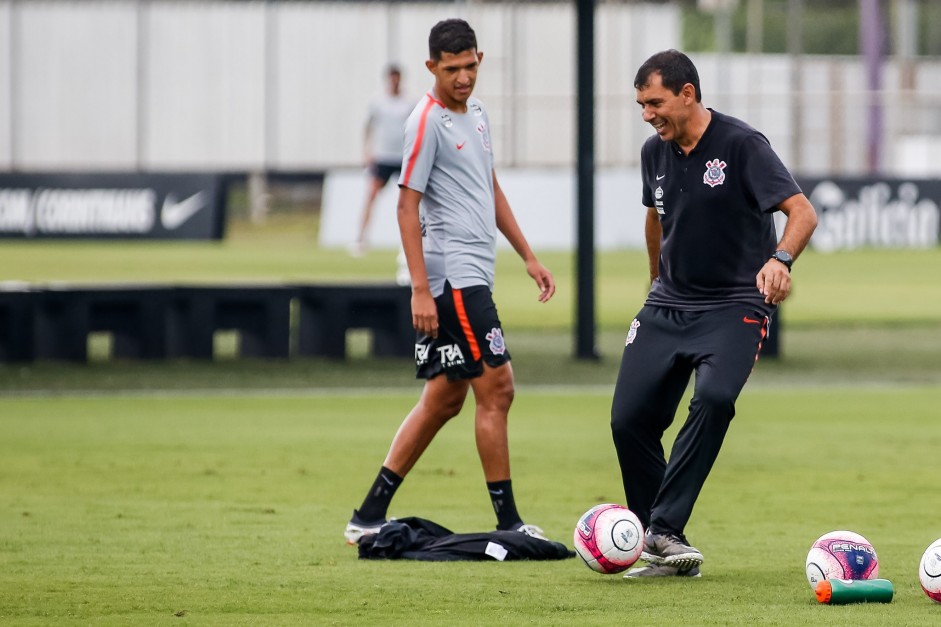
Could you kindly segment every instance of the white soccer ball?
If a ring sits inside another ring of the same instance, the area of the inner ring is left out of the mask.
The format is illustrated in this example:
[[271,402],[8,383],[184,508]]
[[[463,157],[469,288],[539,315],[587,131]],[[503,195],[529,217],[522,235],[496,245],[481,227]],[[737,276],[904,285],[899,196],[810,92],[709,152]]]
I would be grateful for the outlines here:
[[644,547],[644,530],[637,516],[624,506],[613,504],[601,504],[590,509],[579,519],[574,532],[574,544],[576,552],[592,570],[604,574],[614,574],[630,568],[640,557]]
[[937,603],[941,603],[941,539],[938,539],[927,548],[920,561],[918,574],[921,585],[926,595]]
[[862,535],[849,531],[841,530],[825,534],[815,541],[808,554],[806,561],[806,575],[811,588],[815,589],[819,581],[830,579],[865,580],[878,578],[878,559],[875,549]]

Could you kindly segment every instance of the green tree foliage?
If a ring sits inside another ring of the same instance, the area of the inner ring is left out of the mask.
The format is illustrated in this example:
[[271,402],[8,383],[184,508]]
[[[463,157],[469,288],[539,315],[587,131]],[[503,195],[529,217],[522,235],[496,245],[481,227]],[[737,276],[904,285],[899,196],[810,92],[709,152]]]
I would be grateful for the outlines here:
[[[801,22],[803,53],[819,55],[853,55],[859,53],[859,0],[804,0]],[[700,10],[699,0],[681,0],[683,35],[683,46],[689,51],[712,52],[720,49],[716,37],[714,12]],[[790,0],[763,0],[762,33],[762,53],[786,53],[787,48]],[[916,11],[917,55],[941,55],[941,3],[933,0],[918,0],[914,5]],[[731,16],[731,48],[733,52],[745,52],[747,39],[749,0],[737,0]],[[896,17],[892,2],[881,0],[887,29],[886,53],[891,51]]]

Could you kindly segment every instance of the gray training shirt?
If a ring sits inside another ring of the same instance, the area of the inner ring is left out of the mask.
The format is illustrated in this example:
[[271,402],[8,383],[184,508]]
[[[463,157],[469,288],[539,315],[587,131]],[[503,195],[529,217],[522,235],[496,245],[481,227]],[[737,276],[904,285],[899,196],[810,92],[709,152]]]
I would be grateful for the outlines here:
[[461,114],[449,110],[429,92],[419,102],[406,123],[403,162],[398,184],[423,194],[420,206],[423,235],[422,244],[431,293],[435,298],[443,293],[445,282],[458,289],[481,285],[493,289],[497,234],[493,182],[493,156],[490,140],[488,117],[480,101],[472,97],[468,99],[466,113]]

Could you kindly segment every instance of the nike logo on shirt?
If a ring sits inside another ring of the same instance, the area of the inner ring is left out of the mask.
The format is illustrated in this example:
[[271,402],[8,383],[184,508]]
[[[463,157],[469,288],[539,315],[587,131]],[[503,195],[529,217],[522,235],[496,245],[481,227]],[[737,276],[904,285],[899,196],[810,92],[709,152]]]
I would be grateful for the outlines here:
[[457,149],[460,150],[463,148],[466,143],[466,139],[465,141],[459,144],[456,144]]
[[656,178],[657,181],[659,181],[666,177],[664,176],[666,175],[657,175]]
[[745,323],[754,324],[759,324],[762,323],[758,320],[752,319],[746,316],[742,319]]

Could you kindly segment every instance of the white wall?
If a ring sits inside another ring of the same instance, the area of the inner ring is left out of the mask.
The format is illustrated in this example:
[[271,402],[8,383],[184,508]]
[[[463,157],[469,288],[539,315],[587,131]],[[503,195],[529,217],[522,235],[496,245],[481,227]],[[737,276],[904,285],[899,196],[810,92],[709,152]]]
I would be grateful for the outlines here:
[[145,9],[146,35],[143,50],[145,104],[142,166],[146,169],[235,169],[255,167],[265,156],[265,5],[260,3],[207,2],[193,3],[155,2]]
[[[500,184],[528,241],[535,250],[574,250],[576,242],[576,178],[573,170],[558,168],[508,169],[498,170]],[[595,240],[597,249],[643,248],[646,211],[642,203],[641,182],[639,169],[598,169],[595,178]],[[325,178],[318,245],[329,248],[347,247],[357,236],[366,182],[365,173],[360,169],[331,170]],[[399,244],[399,233],[396,219],[397,187],[390,182],[377,197],[368,234],[368,243],[375,248],[396,248]],[[509,244],[501,237],[497,244],[502,248],[509,248]]]
[[[383,69],[390,60],[402,64],[406,90],[417,99],[432,83],[425,67],[428,30],[439,19],[464,16],[475,28],[485,58],[477,91],[493,116],[497,163],[568,166],[573,159],[575,102],[574,13],[573,4],[451,3],[236,2],[231,0],[149,1],[0,0],[0,145],[0,168],[28,170],[322,169],[359,164],[362,158],[362,133],[369,98],[383,88]],[[597,9],[599,102],[613,102],[619,111],[632,91],[631,72],[647,55],[660,48],[678,45],[679,25],[675,7],[604,4]],[[625,123],[621,115],[598,116],[602,150],[613,159],[625,158],[638,123]]]
[[74,166],[86,168],[121,168],[134,163],[136,140],[136,62],[135,15],[132,4],[111,2],[61,3],[39,1],[12,4],[12,26],[17,29],[14,72],[15,82],[11,87],[16,120],[5,119],[4,124],[15,126],[15,143],[11,148],[15,162],[33,169],[53,169]]
[[[405,89],[417,99],[432,83],[424,65],[429,27],[444,17],[466,17],[476,29],[484,59],[477,92],[491,112],[496,159],[500,167],[573,167],[575,134],[575,16],[573,3],[454,2],[422,3],[195,0],[0,0],[0,170],[193,170],[246,169],[318,170],[360,165],[364,120],[370,96],[383,88],[382,69],[391,60],[403,65]],[[804,57],[798,70],[787,55],[695,54],[707,105],[744,119],[766,134],[787,165],[802,173],[859,174],[866,170],[866,97],[862,63],[855,57]],[[637,67],[654,51],[680,45],[680,15],[675,4],[598,3],[596,18],[596,161],[600,167],[636,167],[641,143],[648,133],[634,101],[633,77]],[[941,59],[918,59],[904,73],[893,59],[886,63],[883,94],[886,174],[906,175],[898,155],[911,153],[909,146],[941,136]],[[932,159],[928,172],[941,176],[941,159]]]
[[11,73],[12,63],[10,52],[12,46],[11,35],[11,1],[0,1],[0,42],[6,42],[11,45],[0,45],[0,169],[9,169],[12,161],[12,109],[13,98],[12,77]]

